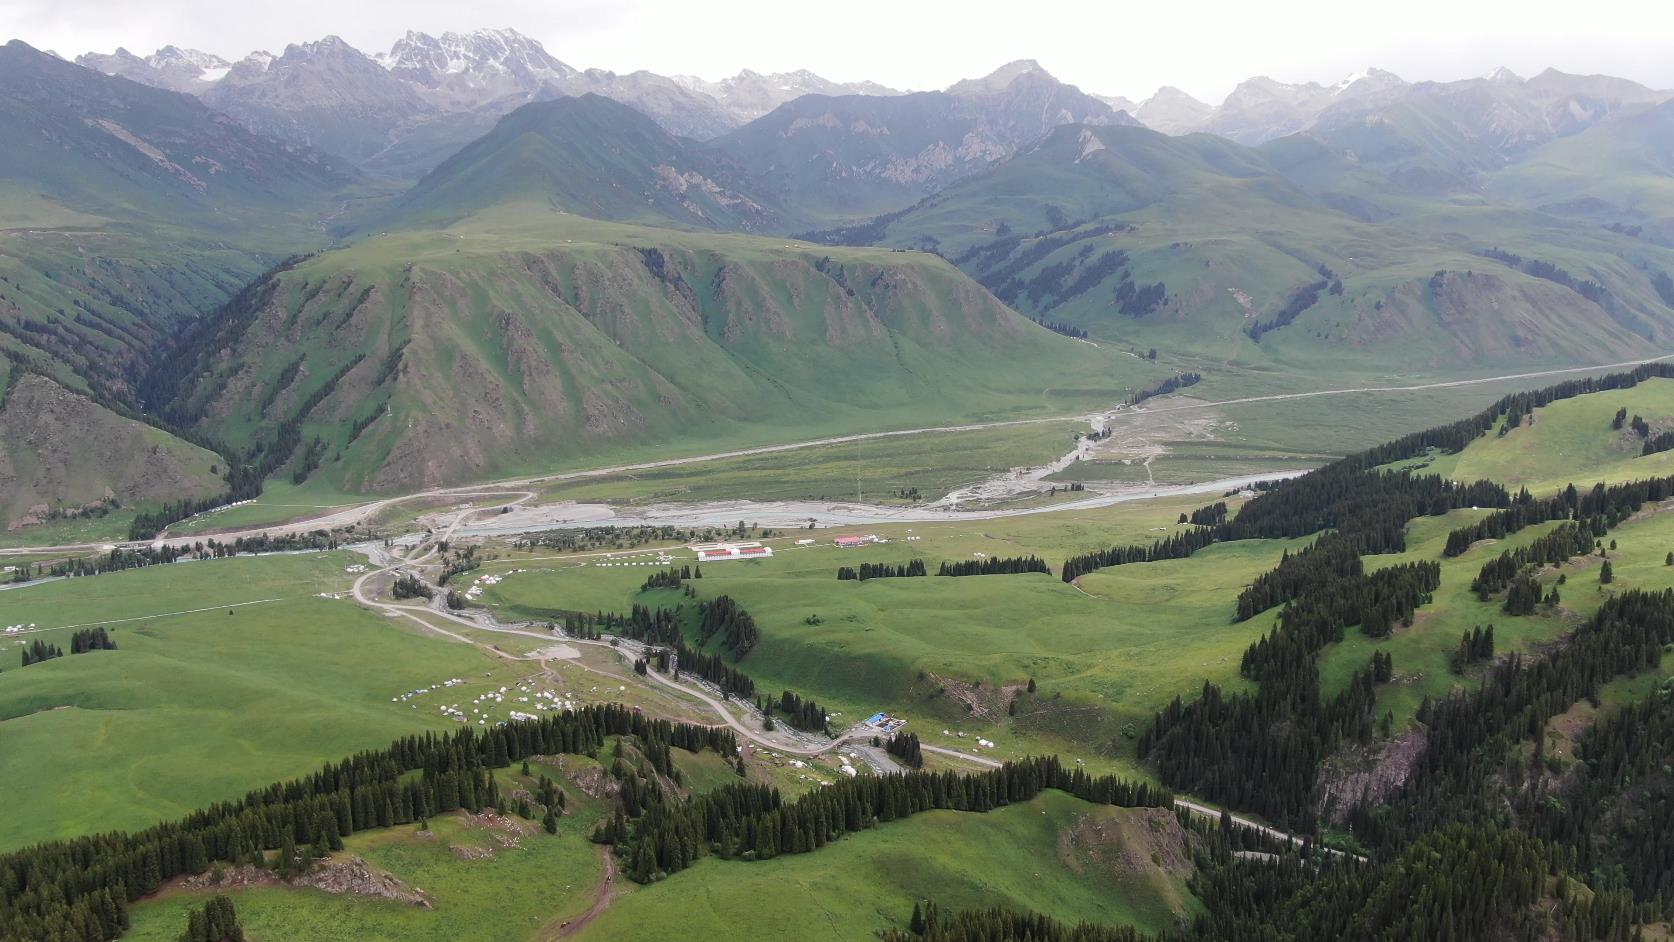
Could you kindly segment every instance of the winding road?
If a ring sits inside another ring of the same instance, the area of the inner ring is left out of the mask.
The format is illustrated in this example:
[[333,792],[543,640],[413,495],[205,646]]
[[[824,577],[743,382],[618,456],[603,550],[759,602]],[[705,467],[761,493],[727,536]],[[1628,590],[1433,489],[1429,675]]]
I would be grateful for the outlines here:
[[[426,629],[458,641],[483,647],[495,656],[509,660],[544,661],[541,657],[513,655],[430,622],[420,615],[448,620],[471,630],[528,637],[545,641],[561,640],[565,644],[607,648],[630,663],[644,652],[644,646],[630,639],[590,640],[486,622],[447,612],[436,599],[428,606],[383,601],[369,594],[367,584],[378,576],[431,562],[438,553],[438,544],[445,541],[473,515],[498,513],[503,506],[515,506],[535,496],[526,491],[512,501],[490,507],[461,509],[443,530],[415,550],[415,555],[391,561],[356,578],[351,590],[354,601],[368,609],[411,619]],[[794,756],[813,757],[833,751],[848,742],[870,740],[872,732],[855,728],[833,739],[818,741],[781,727],[773,734],[746,723],[706,688],[651,670],[642,677],[705,705],[721,722],[741,738],[757,746]],[[991,758],[924,743],[922,750],[989,769],[1001,768],[1003,763]],[[1306,842],[1304,838],[1234,814],[1228,816],[1232,823],[1297,846]],[[1190,799],[1175,798],[1174,807],[1207,818],[1219,820],[1224,811]],[[596,907],[573,924],[566,937],[597,915],[609,901],[609,876]],[[1333,855],[1343,852],[1327,849]]]

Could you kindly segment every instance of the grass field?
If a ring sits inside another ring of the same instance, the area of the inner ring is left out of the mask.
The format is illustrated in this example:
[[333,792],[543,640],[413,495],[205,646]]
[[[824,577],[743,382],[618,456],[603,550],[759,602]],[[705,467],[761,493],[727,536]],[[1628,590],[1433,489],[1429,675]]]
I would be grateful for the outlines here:
[[[585,703],[616,698],[660,715],[708,719],[690,704],[635,682],[607,648],[588,648],[581,662],[552,662],[538,681],[534,662],[508,661],[320,595],[343,591],[360,556],[325,553],[186,563],[0,593],[1,623],[40,623],[43,637],[67,647],[70,625],[114,624],[120,650],[68,657],[19,670],[16,642],[0,647],[0,790],[31,796],[28,813],[0,823],[0,848],[113,827],[139,827],[418,729],[449,727],[434,699],[390,699],[452,676],[469,681],[444,696],[482,723],[498,720],[521,692],[484,702],[503,685],[540,683]],[[932,572],[941,561],[1039,553],[1056,569],[1065,556],[1104,546],[1148,542],[1176,529],[1179,514],[1215,499],[1209,495],[994,520],[795,531],[773,539],[771,560],[707,564],[693,585],[701,598],[731,595],[755,616],[764,637],[742,664],[765,693],[789,687],[833,710],[836,728],[881,709],[904,716],[926,743],[970,752],[977,736],[993,740],[996,759],[1051,751],[1101,770],[1150,775],[1134,761],[1132,738],[1171,697],[1193,697],[1205,679],[1239,690],[1238,655],[1272,624],[1273,612],[1234,625],[1233,602],[1243,586],[1308,540],[1222,543],[1183,560],[1105,568],[1070,585],[1044,574],[837,581],[836,567],[923,558]],[[989,816],[934,813],[853,837],[819,853],[756,864],[711,860],[652,887],[628,887],[582,939],[672,939],[728,930],[764,937],[828,934],[859,938],[900,922],[923,895],[953,906],[999,903],[1048,910],[1061,917],[1160,927],[1191,905],[1180,868],[1155,864],[1157,825],[1140,814],[1093,807],[1054,794]],[[556,839],[534,834],[484,860],[463,860],[450,847],[487,845],[481,825],[448,818],[427,838],[409,828],[355,836],[350,851],[433,895],[435,909],[272,886],[239,891],[239,907],[254,938],[476,939],[543,938],[590,906],[601,863],[581,834],[596,806],[581,802]],[[1674,514],[1658,506],[1611,531],[1616,582],[1600,587],[1595,556],[1541,574],[1548,585],[1564,574],[1562,607],[1515,619],[1468,591],[1481,563],[1549,531],[1543,524],[1444,561],[1441,587],[1412,624],[1377,642],[1353,630],[1319,659],[1324,693],[1338,691],[1377,649],[1393,654],[1396,680],[1379,689],[1377,709],[1405,729],[1422,699],[1477,680],[1481,669],[1455,676],[1447,663],[1462,631],[1492,622],[1500,652],[1538,653],[1617,591],[1673,582]],[[1658,462],[1624,455],[1608,421],[1621,404],[1657,425],[1674,409],[1674,382],[1554,404],[1505,437],[1490,435],[1428,466],[1468,476],[1519,473],[1533,483],[1645,476]],[[679,592],[639,588],[658,567],[648,546],[611,554],[566,554],[489,545],[479,574],[503,576],[482,598],[503,619],[544,621],[563,611],[689,604]],[[1411,523],[1405,553],[1367,558],[1368,568],[1440,556],[1448,532],[1488,512],[1461,510]],[[838,480],[850,471],[835,448],[801,468],[728,463],[728,482],[799,472],[786,488]],[[171,939],[195,894],[172,892],[136,909],[133,939]],[[758,754],[750,762],[750,777],[796,792],[834,774]],[[714,486],[685,473],[596,483],[626,498]],[[702,791],[737,779],[719,756],[680,757],[687,785]],[[541,648],[543,640],[458,629],[515,657]],[[1045,428],[989,441],[992,448],[1057,448]],[[1642,693],[1660,674],[1611,684],[1610,703]],[[874,533],[889,542],[845,551],[830,540],[844,533]],[[978,459],[981,446],[942,453],[938,468]]]
[[[1555,523],[1533,526],[1500,541],[1485,541],[1453,560],[1441,558],[1447,532],[1487,512],[1457,511],[1440,518],[1420,518],[1410,526],[1407,553],[1366,559],[1368,568],[1418,559],[1442,560],[1442,583],[1432,602],[1419,611],[1414,624],[1377,643],[1353,632],[1320,659],[1325,691],[1339,690],[1378,648],[1393,654],[1397,681],[1380,692],[1378,709],[1392,711],[1398,724],[1407,724],[1424,696],[1436,697],[1476,676],[1457,677],[1448,672],[1448,658],[1463,632],[1480,625],[1494,624],[1498,652],[1533,653],[1589,616],[1609,593],[1629,588],[1663,588],[1674,582],[1674,572],[1663,563],[1674,546],[1674,520],[1666,507],[1646,508],[1605,537],[1617,541],[1618,550],[1610,554],[1616,580],[1608,589],[1597,584],[1598,557],[1581,557],[1541,573],[1540,581],[1549,587],[1564,575],[1559,610],[1518,617],[1504,615],[1499,598],[1480,602],[1468,587],[1483,564],[1550,531]],[[1674,473],[1669,453],[1639,457],[1639,438],[1629,430],[1613,431],[1609,425],[1618,407],[1643,416],[1656,428],[1674,421],[1674,381],[1658,379],[1634,387],[1562,400],[1537,410],[1530,421],[1502,436],[1490,431],[1456,455],[1436,455],[1407,465],[1461,480],[1486,478],[1548,494],[1571,483],[1583,489],[1598,481],[1614,483]]]
[[[1132,730],[1175,694],[1191,695],[1206,677],[1235,686],[1238,654],[1257,636],[1253,625],[1231,625],[1232,601],[1239,588],[1297,544],[1261,541],[1215,547],[1187,560],[1115,568],[1086,576],[1080,589],[1048,575],[904,578],[849,582],[834,579],[838,566],[923,558],[932,572],[941,561],[1039,553],[1055,567],[1065,555],[1112,544],[1149,541],[1167,533],[1180,513],[1208,501],[1203,497],[1000,520],[858,528],[892,540],[888,544],[841,550],[830,545],[831,530],[798,531],[772,542],[778,553],[772,560],[708,564],[693,584],[703,598],[731,595],[754,615],[765,636],[743,665],[764,690],[793,689],[844,715],[839,726],[883,708],[907,716],[926,741],[965,749],[977,735],[994,740],[1001,757],[1050,748],[1090,759],[1130,759]],[[625,611],[633,602],[674,607],[682,597],[673,591],[638,592],[653,566],[610,566],[599,556],[558,558],[512,552],[484,569],[510,573],[483,597],[503,618],[548,618],[558,611]],[[1008,703],[1032,677],[1040,690],[1020,699],[1014,716]],[[614,558],[631,562],[649,559],[641,549]],[[794,546],[795,539],[813,537],[819,545]]]
[[1460,480],[1491,479],[1511,487],[1526,486],[1538,493],[1554,491],[1572,482],[1581,487],[1600,481],[1612,483],[1674,473],[1674,452],[1640,457],[1642,440],[1629,429],[1614,430],[1609,426],[1617,409],[1626,408],[1629,416],[1642,415],[1656,433],[1674,426],[1674,379],[1651,379],[1630,389],[1609,391],[1555,402],[1536,411],[1531,420],[1501,436],[1490,432],[1456,455],[1436,455],[1425,465],[1429,471]]
[[1093,806],[1053,791],[1032,801],[983,815],[935,811],[850,837],[813,854],[784,857],[768,865],[708,860],[687,872],[627,895],[579,936],[586,940],[644,940],[658,942],[721,936],[744,928],[752,938],[867,938],[883,927],[903,928],[916,900],[932,897],[948,908],[1000,905],[1049,912],[1064,920],[1136,925],[1159,930],[1193,905],[1181,881],[1187,867],[1160,867],[1149,857],[1153,849],[1167,845],[1175,823],[1159,824],[1155,813]]
[[[539,831],[520,838],[518,848],[499,848],[483,827],[473,827],[456,815],[434,818],[428,839],[411,825],[357,835],[346,842],[346,851],[420,889],[433,899],[429,909],[402,902],[276,886],[239,891],[233,894],[242,925],[251,939],[282,939],[295,942],[353,939],[368,942],[440,942],[550,938],[542,930],[588,909],[601,871],[597,848],[580,836],[591,821],[566,817],[560,836],[549,836]],[[202,904],[205,893],[168,891],[159,898],[132,908],[133,928],[123,937],[134,942],[175,942],[185,925],[187,909]],[[491,857],[466,860],[456,854],[455,849],[465,852],[493,848]]]
[[[118,650],[69,655],[18,670],[21,642],[4,642],[0,680],[0,791],[29,796],[27,812],[0,817],[0,849],[37,840],[143,826],[302,772],[360,749],[385,745],[399,735],[444,724],[436,713],[389,701],[395,694],[455,677],[498,686],[516,673],[471,647],[413,634],[344,600],[319,599],[314,593],[348,586],[342,569],[356,558],[344,552],[184,563],[40,585],[0,594],[0,621],[56,626],[103,624],[114,629]],[[71,627],[28,635],[69,649]]]
[[[931,812],[854,835],[812,853],[758,863],[710,860],[646,888],[618,881],[618,899],[577,938],[588,940],[674,940],[728,933],[752,938],[831,937],[864,939],[880,928],[904,925],[915,900],[932,896],[950,907],[1003,904],[1046,910],[1063,917],[1160,928],[1194,905],[1183,884],[1190,867],[1170,815],[1090,805],[1051,791],[1032,801],[985,814]],[[350,938],[372,942],[462,942],[545,939],[591,904],[601,869],[597,848],[583,839],[595,811],[565,817],[557,837],[534,833],[484,859],[462,860],[452,848],[492,846],[484,832],[455,815],[433,820],[433,838],[422,838],[412,826],[355,835],[345,849],[431,895],[434,908],[307,890],[273,887],[233,892],[241,920],[251,938],[309,942]],[[205,897],[201,892],[169,892],[134,908],[130,941],[173,942],[185,922],[185,910]]]
[[1013,468],[1043,465],[1073,450],[1075,433],[1088,431],[1087,424],[1065,420],[968,431],[942,432],[874,439],[784,452],[554,483],[543,490],[542,499],[605,500],[635,503],[698,501],[743,498],[762,500],[834,499],[889,504],[913,504],[906,492],[916,490],[923,501],[936,499],[958,486],[982,481]]

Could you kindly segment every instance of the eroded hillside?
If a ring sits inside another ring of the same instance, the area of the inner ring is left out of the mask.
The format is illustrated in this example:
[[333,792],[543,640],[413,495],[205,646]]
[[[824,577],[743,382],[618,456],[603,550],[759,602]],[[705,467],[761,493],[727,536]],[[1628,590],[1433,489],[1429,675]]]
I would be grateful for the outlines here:
[[1047,414],[1112,402],[1156,371],[1128,356],[1053,334],[1017,315],[955,269],[932,257],[881,250],[833,250],[737,237],[684,237],[664,231],[565,222],[567,237],[509,238],[476,228],[379,240],[303,263],[276,276],[197,338],[168,414],[253,449],[270,468],[358,489],[407,489],[685,444],[789,440],[862,427],[937,425],[998,415]]

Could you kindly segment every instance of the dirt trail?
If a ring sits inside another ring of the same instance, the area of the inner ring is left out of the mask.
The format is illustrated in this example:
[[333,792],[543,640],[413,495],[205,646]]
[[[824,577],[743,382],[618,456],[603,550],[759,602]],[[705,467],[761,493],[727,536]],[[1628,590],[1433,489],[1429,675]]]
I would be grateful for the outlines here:
[[562,924],[553,938],[569,938],[578,933],[609,907],[615,896],[616,867],[611,847],[607,845],[600,845],[599,851],[604,870],[594,903],[583,915]]

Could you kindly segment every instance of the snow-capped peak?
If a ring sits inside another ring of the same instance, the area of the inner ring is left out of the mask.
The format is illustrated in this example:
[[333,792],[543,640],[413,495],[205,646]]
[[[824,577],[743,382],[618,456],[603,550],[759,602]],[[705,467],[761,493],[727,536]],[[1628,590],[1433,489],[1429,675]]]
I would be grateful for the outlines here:
[[405,73],[424,84],[432,84],[447,76],[465,76],[469,79],[495,80],[512,75],[528,82],[565,78],[576,74],[575,70],[548,54],[538,41],[510,29],[481,29],[466,33],[447,32],[438,37],[412,30],[395,43],[389,52],[373,56],[374,60],[388,70]]
[[154,68],[164,68],[173,66],[194,67],[200,70],[220,69],[231,65],[227,61],[213,54],[191,49],[182,49],[173,45],[166,45],[144,60]]
[[1340,92],[1344,90],[1367,77],[1367,72],[1363,70],[1350,74],[1335,84],[1334,90]]

